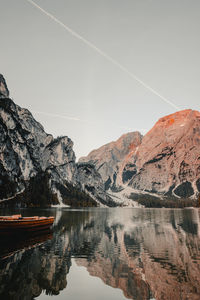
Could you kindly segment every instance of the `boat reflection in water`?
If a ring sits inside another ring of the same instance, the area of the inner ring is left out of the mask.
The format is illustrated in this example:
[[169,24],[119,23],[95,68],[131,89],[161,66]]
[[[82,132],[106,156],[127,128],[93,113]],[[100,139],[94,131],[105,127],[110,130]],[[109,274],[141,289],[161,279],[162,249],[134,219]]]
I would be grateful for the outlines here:
[[3,232],[2,234],[0,231],[0,241],[1,239],[0,248],[0,260],[5,259],[9,257],[22,250],[24,251],[30,249],[39,245],[43,243],[48,240],[52,239],[53,235],[52,231],[51,229],[48,229],[44,230],[40,230],[35,232],[21,233],[10,234]]
[[[52,239],[48,239],[31,248],[20,250],[13,255],[0,261],[0,299],[32,299],[36,297],[41,300],[46,299],[47,295],[54,295],[55,299],[67,299],[74,300],[85,299],[84,291],[82,286],[77,286],[73,276],[74,272],[81,273],[84,266],[88,274],[84,279],[85,290],[89,291],[88,299],[100,299],[102,293],[97,291],[97,286],[89,284],[89,278],[101,278],[102,290],[108,286],[120,289],[124,292],[118,296],[109,296],[109,300],[120,300],[125,299],[146,300],[150,299],[163,300],[186,299],[195,300],[200,299],[200,218],[198,209],[121,209],[60,210],[54,211],[55,219]],[[74,287],[80,290],[79,298],[74,292],[70,294]],[[72,262],[76,264],[76,269],[73,268]]]

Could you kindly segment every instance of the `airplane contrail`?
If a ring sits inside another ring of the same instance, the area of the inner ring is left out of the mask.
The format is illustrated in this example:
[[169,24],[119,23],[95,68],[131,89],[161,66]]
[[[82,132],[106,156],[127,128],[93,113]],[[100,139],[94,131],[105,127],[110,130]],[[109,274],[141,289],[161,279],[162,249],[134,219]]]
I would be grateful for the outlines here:
[[[71,121],[75,121],[82,122],[86,123],[90,125],[100,124],[105,125],[105,123],[109,123],[108,124],[119,128],[129,130],[127,131],[131,131],[134,129],[123,126],[119,126],[112,122],[108,121],[99,122],[99,121],[94,122],[83,119],[76,117],[72,117],[64,115],[53,113],[46,112],[40,111],[34,111],[33,109],[32,113],[41,115],[53,117],[61,119],[66,119]],[[145,129],[141,129],[142,132],[146,130]],[[136,130],[140,131],[139,129]]]
[[81,41],[88,46],[94,50],[103,57],[109,61],[114,65],[127,74],[133,79],[143,86],[166,103],[179,111],[179,107],[169,100],[163,96],[158,92],[143,81],[125,67],[120,63],[114,59],[105,52],[103,51],[88,40],[83,37],[66,25],[54,16],[45,10],[33,1],[31,0],[27,0],[27,1],[43,13],[62,27],[69,33],[73,36]]
[[71,117],[64,115],[57,114],[53,113],[44,112],[40,111],[31,111],[36,114],[41,114],[46,116],[55,117],[66,119],[74,121],[84,121],[76,117]]

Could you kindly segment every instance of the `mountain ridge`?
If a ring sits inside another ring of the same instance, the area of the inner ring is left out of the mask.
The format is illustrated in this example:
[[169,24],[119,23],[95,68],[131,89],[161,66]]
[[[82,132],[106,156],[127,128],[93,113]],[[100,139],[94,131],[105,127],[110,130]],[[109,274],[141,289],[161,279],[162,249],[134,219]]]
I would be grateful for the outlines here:
[[200,192],[198,181],[200,177],[200,158],[199,154],[200,136],[200,112],[189,109],[179,111],[159,119],[150,131],[145,135],[139,148],[136,154],[136,166],[137,172],[130,183],[130,185],[137,189],[143,189],[151,192],[155,192],[163,194],[167,193],[174,196],[183,198],[186,197],[196,196]]
[[196,199],[200,191],[200,156],[199,152],[200,140],[200,112],[190,109],[186,109],[160,118],[150,130],[143,136],[138,131],[125,133],[118,139],[90,152],[87,156],[83,157],[76,163],[73,148],[73,141],[67,136],[62,136],[55,138],[50,134],[46,133],[42,125],[36,121],[30,111],[15,104],[13,100],[9,98],[9,91],[4,77],[0,73],[0,206],[14,205],[23,206],[49,206],[53,204],[63,204],[73,206],[118,206],[135,205],[133,200],[127,198],[131,190],[135,193],[144,195],[146,193],[159,197],[168,196],[177,198],[191,198]]
[[110,190],[116,191],[121,188],[122,183],[121,176],[122,176],[121,171],[122,173],[121,165],[124,160],[128,159],[128,156],[136,150],[137,146],[141,143],[142,135],[137,131],[135,132],[130,132],[123,134],[120,138],[116,140],[106,144],[97,149],[92,151],[85,157],[81,157],[78,162],[88,162],[95,165],[96,170],[100,173],[102,178],[104,182],[105,190],[112,189]]
[[[18,206],[49,206],[53,204],[64,204],[72,206],[98,206],[101,202],[105,203],[111,199],[101,188],[101,178],[97,176],[94,182],[88,182],[87,177],[81,176],[85,171],[83,166],[79,172],[75,159],[75,154],[73,150],[73,142],[68,136],[64,136],[55,138],[50,134],[46,133],[42,125],[36,121],[30,111],[15,104],[13,100],[9,98],[9,92],[3,75],[0,75],[0,206],[3,207],[11,205]],[[85,182],[79,180],[84,177]],[[92,175],[95,171],[90,169]]]
[[[115,171],[115,175],[118,180],[118,187],[130,186],[135,190],[139,192],[145,192],[155,194],[162,196],[167,196],[179,198],[196,198],[200,191],[200,157],[199,153],[200,137],[200,112],[190,109],[186,109],[163,117],[158,120],[155,124],[140,140],[137,144],[135,143],[133,149],[126,144],[126,154],[120,162],[112,158],[112,163],[106,159],[102,159],[103,156],[102,151],[109,145],[111,154],[120,150],[120,147],[116,149],[117,142],[112,142],[101,147],[91,152],[81,160],[93,162],[97,169],[106,162],[108,170],[110,165]],[[102,177],[106,185],[107,180],[106,176],[102,173]],[[124,135],[119,138],[122,139],[127,135]],[[107,189],[112,188],[110,185]]]

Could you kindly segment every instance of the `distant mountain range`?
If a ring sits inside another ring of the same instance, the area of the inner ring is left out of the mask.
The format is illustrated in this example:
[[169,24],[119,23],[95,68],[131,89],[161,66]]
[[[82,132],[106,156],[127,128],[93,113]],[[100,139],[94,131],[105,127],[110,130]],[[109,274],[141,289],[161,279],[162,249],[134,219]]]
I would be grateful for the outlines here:
[[18,106],[9,97],[9,92],[4,77],[0,74],[0,200],[0,206],[14,205],[27,206],[47,206],[53,204],[66,204],[72,206],[91,206],[102,205],[110,206],[125,205],[120,196],[128,190],[137,193],[148,193],[158,196],[172,196],[178,198],[196,198],[200,191],[200,112],[191,110],[183,110],[162,118],[153,127],[144,137],[138,132],[132,132],[122,135],[117,141],[107,144],[92,152],[86,157],[81,158],[77,164],[75,160],[75,155],[73,149],[73,142],[67,136],[55,138],[45,132],[41,124],[37,122],[29,111]]

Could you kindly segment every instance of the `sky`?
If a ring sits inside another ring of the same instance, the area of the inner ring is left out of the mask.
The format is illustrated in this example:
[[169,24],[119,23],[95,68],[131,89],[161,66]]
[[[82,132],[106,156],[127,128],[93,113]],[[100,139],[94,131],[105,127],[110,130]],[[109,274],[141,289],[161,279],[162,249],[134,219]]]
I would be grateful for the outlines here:
[[189,108],[199,110],[200,88],[199,80],[200,76],[200,0],[34,0],[47,14],[40,10],[27,0],[0,0],[0,21],[1,35],[0,58],[0,71],[6,79],[10,93],[16,104],[29,109],[37,121],[43,125],[46,132],[55,136],[66,135],[70,137],[74,143],[74,148],[77,158],[85,155],[104,144],[117,139],[124,133],[132,131],[140,131],[143,135],[151,128],[158,119],[175,111]]

